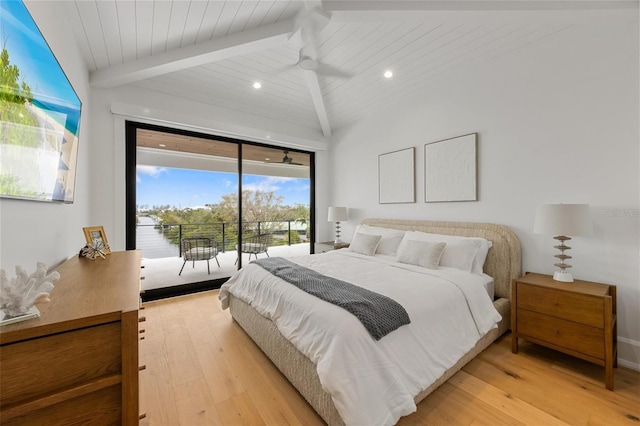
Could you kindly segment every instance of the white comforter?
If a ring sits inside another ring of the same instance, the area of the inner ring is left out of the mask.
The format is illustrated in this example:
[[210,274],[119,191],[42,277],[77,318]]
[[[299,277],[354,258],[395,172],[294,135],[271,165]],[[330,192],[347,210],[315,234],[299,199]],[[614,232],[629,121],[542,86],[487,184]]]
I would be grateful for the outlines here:
[[404,325],[376,342],[356,317],[339,307],[321,300],[274,276],[255,264],[248,264],[221,287],[220,296],[223,308],[228,308],[228,292],[254,307],[259,313],[273,321],[282,334],[315,364],[323,389],[330,394],[339,413],[347,425],[394,425],[399,418],[417,410],[413,398],[432,383],[474,346],[481,336],[494,327],[501,318],[482,285],[482,277],[452,268],[433,270],[353,253],[345,249],[318,255],[290,258],[294,262],[325,274],[366,288],[394,299],[407,310],[412,324]]

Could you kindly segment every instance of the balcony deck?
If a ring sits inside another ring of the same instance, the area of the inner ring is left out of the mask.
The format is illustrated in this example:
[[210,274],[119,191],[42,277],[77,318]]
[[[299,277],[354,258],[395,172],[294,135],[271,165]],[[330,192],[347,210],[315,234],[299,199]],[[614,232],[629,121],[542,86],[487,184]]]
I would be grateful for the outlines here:
[[[236,259],[238,254],[234,251],[217,254],[220,268],[214,259],[209,260],[210,274],[207,273],[207,263],[203,261],[189,262],[185,265],[181,275],[178,275],[184,261],[181,257],[176,256],[160,258],[144,258],[144,249],[142,262],[143,270],[142,290],[150,290],[219,279],[227,278],[237,271]],[[269,247],[269,256],[290,257],[310,254],[310,243],[302,243],[289,246],[277,246]],[[243,254],[243,266],[249,262],[249,254]],[[259,258],[263,258],[267,256],[260,253]]]

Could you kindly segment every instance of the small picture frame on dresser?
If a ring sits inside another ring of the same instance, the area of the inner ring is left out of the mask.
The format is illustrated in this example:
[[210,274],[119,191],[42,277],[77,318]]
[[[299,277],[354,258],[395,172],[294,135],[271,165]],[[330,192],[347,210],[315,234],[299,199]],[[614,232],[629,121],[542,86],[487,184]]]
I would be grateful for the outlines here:
[[87,244],[101,251],[105,254],[109,254],[111,252],[105,232],[103,226],[95,226],[91,227],[83,227],[83,230]]

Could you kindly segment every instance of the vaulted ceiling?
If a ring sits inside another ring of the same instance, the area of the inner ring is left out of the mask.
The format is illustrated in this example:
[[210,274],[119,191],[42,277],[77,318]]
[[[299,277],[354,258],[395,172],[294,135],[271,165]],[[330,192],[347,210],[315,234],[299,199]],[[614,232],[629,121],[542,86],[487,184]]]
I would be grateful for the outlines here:
[[[520,49],[525,49],[572,26],[577,18],[604,8],[627,7],[630,2],[583,1],[320,1],[86,0],[62,1],[71,19],[73,30],[90,71],[90,82],[94,87],[111,88],[127,84],[173,96],[181,97],[312,129],[327,139],[335,129],[353,122],[378,109],[419,96],[446,78]],[[383,73],[389,70],[394,75],[385,79]],[[254,83],[261,83],[261,89],[254,89]]]

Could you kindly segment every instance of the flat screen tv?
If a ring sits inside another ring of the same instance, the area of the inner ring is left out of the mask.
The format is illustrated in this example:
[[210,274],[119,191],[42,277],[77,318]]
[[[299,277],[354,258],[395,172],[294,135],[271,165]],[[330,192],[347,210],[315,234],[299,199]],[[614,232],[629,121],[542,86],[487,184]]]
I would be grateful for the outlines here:
[[74,199],[74,192],[81,107],[81,102],[55,57],[24,4],[21,0],[0,0],[0,182],[0,197],[72,203]]

